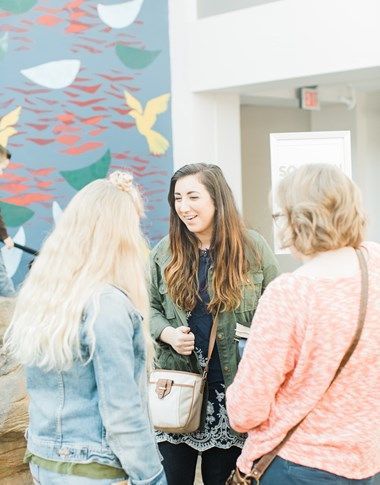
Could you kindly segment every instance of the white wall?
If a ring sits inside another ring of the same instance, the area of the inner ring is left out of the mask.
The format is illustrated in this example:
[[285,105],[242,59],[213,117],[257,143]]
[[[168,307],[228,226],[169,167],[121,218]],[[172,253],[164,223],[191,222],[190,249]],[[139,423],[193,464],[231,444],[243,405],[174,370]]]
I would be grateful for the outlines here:
[[358,118],[358,132],[357,136],[358,150],[357,152],[358,166],[363,168],[361,170],[362,175],[361,182],[369,219],[368,238],[375,241],[380,242],[380,142],[380,92],[368,94],[359,109]]
[[364,205],[369,218],[368,231],[368,238],[380,242],[380,195],[379,191],[380,181],[380,92],[376,93],[362,93],[357,96],[357,103],[355,109],[349,110],[342,106],[335,106],[325,107],[320,111],[311,112],[311,131],[335,130],[351,130],[352,157],[353,179],[362,190]]
[[[255,106],[242,106],[241,112],[243,196],[243,216],[248,226],[258,230],[267,240],[273,248],[272,216],[272,210],[269,204],[269,192],[271,188],[271,176],[270,157],[269,134],[275,132],[293,132],[310,130],[310,116],[309,112],[291,108],[282,108]],[[290,271],[299,265],[289,255],[279,255],[279,259],[281,271]]]
[[175,170],[187,163],[205,162],[218,164],[222,169],[234,193],[238,206],[242,205],[240,133],[240,104],[239,95],[233,93],[222,95],[213,93],[197,94],[191,91],[189,79],[191,75],[189,59],[189,44],[191,40],[189,33],[189,26],[196,17],[196,3],[191,0],[169,0],[170,52],[171,56],[173,151]]
[[[298,78],[369,68],[380,68],[380,31],[379,27],[380,9],[380,0],[284,0],[192,21],[189,32],[191,38],[189,59],[191,72],[190,85],[192,91],[203,91]],[[181,6],[186,0],[181,0]]]
[[[169,15],[171,60],[174,169],[190,162],[209,162],[219,164],[224,171],[241,208],[244,188],[244,211],[250,224],[257,227],[270,240],[271,229],[265,195],[269,187],[269,132],[351,129],[355,177],[362,188],[371,223],[369,230],[369,237],[380,242],[380,224],[377,220],[380,208],[379,186],[380,182],[380,135],[380,94],[359,94],[357,107],[350,113],[343,107],[323,107],[321,112],[312,114],[295,109],[246,107],[241,111],[243,151],[241,153],[240,125],[239,86],[250,82],[254,90],[262,82],[267,89],[275,81],[281,89],[283,79],[297,78],[341,71],[354,70],[360,78],[362,68],[373,70],[380,69],[380,30],[377,24],[380,17],[380,0],[284,0],[197,20],[197,0],[169,0]],[[232,87],[231,92],[215,92],[217,88]],[[284,258],[283,269],[289,268],[289,262]],[[340,82],[346,83],[345,73]]]

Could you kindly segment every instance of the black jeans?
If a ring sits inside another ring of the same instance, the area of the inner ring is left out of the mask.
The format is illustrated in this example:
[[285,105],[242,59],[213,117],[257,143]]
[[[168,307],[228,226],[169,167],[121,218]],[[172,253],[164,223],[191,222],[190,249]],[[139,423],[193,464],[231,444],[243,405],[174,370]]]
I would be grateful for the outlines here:
[[[186,444],[172,444],[166,441],[158,444],[161,453],[164,459],[163,464],[167,479],[169,485],[193,485],[195,479],[196,465],[199,452]],[[224,485],[231,471],[235,468],[237,459],[241,452],[241,449],[237,447],[232,447],[228,449],[221,449],[214,447],[201,453],[201,464],[202,478],[204,485]]]

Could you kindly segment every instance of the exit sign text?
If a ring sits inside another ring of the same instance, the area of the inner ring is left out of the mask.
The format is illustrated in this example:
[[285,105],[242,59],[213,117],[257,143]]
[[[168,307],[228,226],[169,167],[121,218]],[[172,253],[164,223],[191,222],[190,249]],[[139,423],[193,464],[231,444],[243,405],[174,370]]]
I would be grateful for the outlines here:
[[318,92],[318,88],[314,87],[313,88],[307,87],[300,89],[300,104],[302,109],[311,110],[319,110],[320,108],[319,97]]

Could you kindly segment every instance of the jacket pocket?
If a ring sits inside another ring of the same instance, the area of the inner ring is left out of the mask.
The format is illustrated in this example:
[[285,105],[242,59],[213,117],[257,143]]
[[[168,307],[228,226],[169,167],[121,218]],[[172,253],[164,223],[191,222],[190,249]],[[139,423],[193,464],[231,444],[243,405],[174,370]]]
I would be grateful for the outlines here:
[[175,310],[174,305],[168,293],[168,289],[165,283],[161,282],[159,286],[159,290],[161,303],[164,313],[165,317],[169,320],[175,318]]

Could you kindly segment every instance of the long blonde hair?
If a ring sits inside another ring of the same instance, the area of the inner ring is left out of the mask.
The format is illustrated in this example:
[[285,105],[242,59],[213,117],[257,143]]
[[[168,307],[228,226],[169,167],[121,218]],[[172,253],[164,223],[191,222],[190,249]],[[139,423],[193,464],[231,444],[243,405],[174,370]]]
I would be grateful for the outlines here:
[[[140,229],[140,218],[143,213],[143,204],[138,190],[132,183],[132,176],[122,172],[114,172],[109,179],[96,180],[78,192],[68,205],[53,231],[46,240],[19,293],[14,316],[4,338],[5,348],[21,363],[28,366],[37,366],[47,369],[68,370],[76,357],[80,359],[80,323],[85,308],[91,299],[97,312],[101,287],[108,283],[125,291],[135,307],[142,315],[149,359],[153,353],[153,344],[149,335],[147,277],[146,268],[147,246]],[[91,334],[96,314],[89,324],[89,334]],[[96,346],[93,338],[92,353]]]
[[241,302],[243,286],[248,282],[248,272],[260,266],[261,262],[260,257],[237,210],[233,195],[220,167],[212,164],[198,163],[185,165],[174,173],[171,179],[168,199],[171,209],[169,235],[172,258],[165,270],[165,277],[167,282],[169,294],[175,303],[183,309],[191,311],[196,304],[198,296],[198,286],[199,242],[196,236],[186,228],[176,212],[174,192],[177,181],[182,178],[191,175],[197,175],[211,197],[215,207],[214,226],[210,250],[214,268],[212,283],[212,297],[207,309],[211,312],[215,312],[219,308],[223,311],[231,311],[237,308]]

